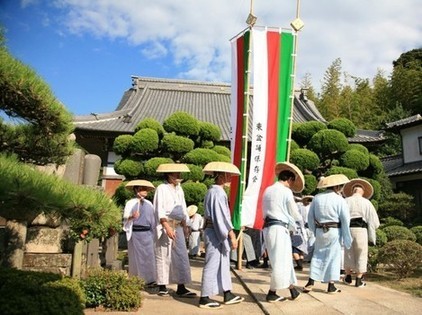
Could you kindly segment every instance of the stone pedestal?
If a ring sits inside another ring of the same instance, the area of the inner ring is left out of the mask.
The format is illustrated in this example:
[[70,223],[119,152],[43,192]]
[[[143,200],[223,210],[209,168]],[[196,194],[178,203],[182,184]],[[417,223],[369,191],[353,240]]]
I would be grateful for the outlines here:
[[63,234],[63,228],[52,228],[45,226],[35,226],[27,228],[27,236],[26,245],[25,249],[27,253],[62,253],[61,243]]
[[44,272],[50,272],[67,276],[71,275],[72,258],[72,254],[53,254],[55,253],[47,254],[39,254],[41,253],[36,254],[26,253],[24,257],[22,269],[25,270]]

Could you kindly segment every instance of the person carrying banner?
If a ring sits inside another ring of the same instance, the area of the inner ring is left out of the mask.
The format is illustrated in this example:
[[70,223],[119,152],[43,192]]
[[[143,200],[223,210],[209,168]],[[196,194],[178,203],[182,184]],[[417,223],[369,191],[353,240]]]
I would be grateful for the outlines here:
[[184,164],[177,164],[170,163],[158,165],[157,172],[164,174],[165,182],[159,185],[156,189],[153,202],[157,224],[157,235],[156,247],[157,283],[159,286],[159,296],[168,296],[169,292],[166,286],[170,283],[177,283],[177,289],[176,294],[181,297],[195,297],[197,294],[186,289],[185,284],[191,282],[191,273],[188,254],[185,241],[188,231],[186,223],[188,219],[186,203],[183,190],[181,186],[181,172],[189,172],[189,168]]
[[146,180],[132,180],[125,185],[126,188],[133,191],[135,197],[126,202],[123,215],[123,229],[126,233],[128,245],[129,274],[143,279],[148,286],[152,286],[156,280],[156,267],[154,250],[155,244],[155,237],[156,221],[152,204],[149,200],[145,199],[149,191],[155,190],[154,184]]
[[215,184],[210,187],[206,194],[204,201],[204,217],[205,223],[204,227],[205,257],[205,263],[202,275],[201,288],[201,296],[199,302],[199,308],[216,309],[221,308],[221,304],[211,299],[210,296],[223,293],[224,295],[224,304],[236,304],[242,302],[244,298],[233,294],[230,270],[230,249],[236,249],[238,244],[231,220],[230,212],[227,195],[223,187],[229,184],[233,175],[239,175],[240,172],[236,166],[230,163],[224,162],[210,162],[203,169],[204,173],[214,177]]
[[349,226],[350,218],[348,206],[341,194],[342,188],[349,180],[344,174],[334,174],[321,179],[318,184],[317,189],[327,189],[315,196],[309,210],[308,219],[308,223],[309,227],[316,237],[313,256],[311,262],[309,279],[302,292],[309,293],[313,288],[315,281],[322,281],[328,284],[327,293],[337,293],[342,291],[335,287],[334,282],[339,281],[340,277],[341,261],[342,257],[341,244],[343,243],[345,248],[350,248],[352,241]]
[[301,192],[304,187],[304,178],[302,173],[294,164],[286,162],[276,164],[275,171],[278,181],[266,188],[263,195],[264,239],[270,262],[272,267],[270,288],[266,297],[266,301],[271,303],[287,300],[284,297],[277,295],[276,290],[289,288],[292,300],[297,299],[300,295],[299,291],[294,287],[297,281],[292,259],[292,245],[290,235],[290,231],[295,231],[296,227],[296,221],[301,219],[293,194],[293,192]]
[[377,213],[373,205],[369,200],[373,194],[373,187],[369,182],[363,179],[358,178],[352,180],[344,186],[343,194],[346,198],[345,200],[349,207],[350,215],[350,230],[353,239],[351,249],[345,249],[344,263],[346,274],[344,281],[347,284],[352,284],[352,269],[356,274],[356,278],[355,287],[363,287],[367,284],[362,281],[362,277],[367,270],[368,254],[368,242],[375,245],[376,241],[376,230],[380,224]]

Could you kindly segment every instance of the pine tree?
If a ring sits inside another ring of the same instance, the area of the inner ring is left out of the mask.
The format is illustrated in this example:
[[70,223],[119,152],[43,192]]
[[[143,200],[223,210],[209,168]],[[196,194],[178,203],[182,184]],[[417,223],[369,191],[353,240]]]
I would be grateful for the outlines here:
[[341,58],[336,58],[326,71],[324,75],[324,79],[323,84],[321,90],[321,100],[317,104],[318,108],[323,116],[328,120],[340,117],[340,105],[341,81]]

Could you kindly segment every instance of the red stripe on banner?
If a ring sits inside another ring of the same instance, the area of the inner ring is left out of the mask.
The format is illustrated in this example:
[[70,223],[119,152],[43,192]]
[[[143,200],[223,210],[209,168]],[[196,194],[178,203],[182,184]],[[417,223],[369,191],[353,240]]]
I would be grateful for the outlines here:
[[[245,69],[244,44],[244,37],[242,36],[238,38],[236,43],[237,47],[237,110],[235,138],[234,140],[235,142],[233,158],[233,163],[240,169],[241,164],[242,152],[242,144],[243,122],[244,93],[244,73]],[[238,193],[240,176],[233,176],[230,187],[230,205],[231,213],[233,214],[234,209],[238,209],[239,207]]]
[[263,176],[258,199],[257,210],[255,219],[254,228],[258,229],[262,229],[263,225],[262,197],[265,189],[274,183],[277,146],[277,127],[279,87],[279,69],[280,65],[279,61],[280,51],[280,34],[277,32],[268,32],[267,35],[268,63],[268,115],[266,135],[267,140],[264,165],[263,172]]

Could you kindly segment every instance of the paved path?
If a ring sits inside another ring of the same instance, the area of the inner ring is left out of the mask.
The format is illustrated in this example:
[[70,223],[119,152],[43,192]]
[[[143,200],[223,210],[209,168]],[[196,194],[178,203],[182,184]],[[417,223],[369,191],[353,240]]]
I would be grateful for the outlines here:
[[[109,315],[138,315],[142,314],[149,315],[173,315],[214,314],[221,315],[288,314],[314,315],[321,314],[327,315],[334,314],[369,314],[374,315],[405,314],[409,315],[422,314],[422,298],[412,297],[411,295],[380,286],[369,281],[367,286],[363,288],[357,288],[340,283],[336,286],[343,292],[332,295],[325,292],[327,284],[316,283],[314,290],[308,294],[302,293],[299,299],[294,301],[289,300],[277,303],[267,303],[264,299],[269,287],[270,269],[248,269],[244,268],[240,270],[233,270],[233,292],[245,298],[244,302],[234,305],[226,305],[217,310],[199,309],[198,304],[199,298],[180,298],[173,295],[176,285],[168,285],[171,295],[167,297],[158,297],[155,292],[143,292],[143,305],[137,312],[128,313],[122,312],[108,312]],[[192,284],[187,287],[199,295],[203,264],[203,259],[191,260]],[[308,269],[306,267],[303,272],[297,272],[299,289],[307,282]],[[278,295],[290,296],[289,289],[277,291]],[[86,311],[85,315],[94,315],[95,312]],[[216,296],[215,300],[222,301],[222,296]]]

